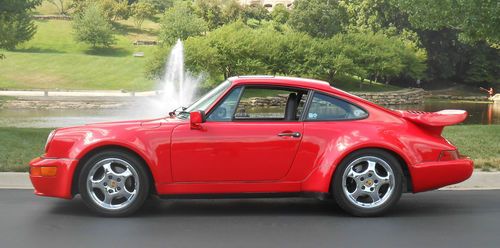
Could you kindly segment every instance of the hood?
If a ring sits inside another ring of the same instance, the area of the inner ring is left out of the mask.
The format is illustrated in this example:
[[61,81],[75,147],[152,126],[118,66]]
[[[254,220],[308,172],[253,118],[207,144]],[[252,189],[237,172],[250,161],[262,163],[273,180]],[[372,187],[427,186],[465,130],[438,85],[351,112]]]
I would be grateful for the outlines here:
[[137,120],[131,120],[117,121],[107,122],[93,123],[87,124],[84,126],[89,127],[109,127],[114,126],[112,127],[125,126],[137,126],[153,128],[162,126],[163,125],[172,124],[176,124],[186,121],[181,119],[175,118],[170,118],[166,117],[168,118],[157,118],[153,119]]

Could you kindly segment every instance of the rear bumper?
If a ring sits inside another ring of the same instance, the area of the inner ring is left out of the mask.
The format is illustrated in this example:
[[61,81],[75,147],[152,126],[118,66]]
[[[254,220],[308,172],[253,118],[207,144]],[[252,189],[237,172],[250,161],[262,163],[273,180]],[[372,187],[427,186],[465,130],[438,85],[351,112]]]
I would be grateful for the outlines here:
[[[33,159],[30,163],[30,179],[35,189],[34,192],[36,195],[62,198],[71,199],[73,196],[71,192],[74,171],[79,160],[74,159],[56,158],[46,158],[38,157],[40,158]],[[35,176],[31,173],[33,167],[57,167],[57,172],[55,176]]]
[[435,189],[445,186],[458,183],[471,177],[473,170],[473,162],[470,158],[462,157],[458,160],[448,161],[426,162],[415,165],[411,170],[411,175],[414,193]]

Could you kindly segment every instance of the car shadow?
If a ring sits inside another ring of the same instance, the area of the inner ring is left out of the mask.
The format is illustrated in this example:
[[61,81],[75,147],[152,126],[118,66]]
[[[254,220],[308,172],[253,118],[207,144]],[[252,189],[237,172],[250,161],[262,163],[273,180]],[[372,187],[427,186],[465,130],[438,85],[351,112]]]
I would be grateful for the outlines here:
[[[352,217],[340,209],[336,204],[329,200],[323,201],[315,199],[299,198],[252,199],[204,199],[200,200],[174,199],[164,199],[150,198],[145,204],[137,213],[128,218],[152,218],[173,216],[178,217],[206,217],[229,216],[326,216],[339,218]],[[402,198],[396,206],[383,216],[383,218],[411,218],[425,216],[448,216],[462,213],[467,210],[472,211],[473,207],[465,205],[461,202],[456,202],[445,200],[439,200],[428,201],[418,196],[412,195],[411,196]],[[75,216],[86,217],[101,217],[88,209],[79,197],[69,201],[56,201],[50,209],[50,214],[59,215]]]
[[[270,215],[275,216],[279,215],[286,216],[331,216],[342,217],[349,216],[342,212],[332,201],[323,201],[315,199],[293,198],[267,199],[198,199],[194,200],[182,199],[157,199],[153,198],[147,200],[144,206],[130,218],[143,218],[173,216],[187,216],[191,217],[212,216],[263,216]],[[50,209],[50,214],[86,217],[100,217],[85,206],[82,200],[78,196],[74,199],[69,201],[55,201]]]

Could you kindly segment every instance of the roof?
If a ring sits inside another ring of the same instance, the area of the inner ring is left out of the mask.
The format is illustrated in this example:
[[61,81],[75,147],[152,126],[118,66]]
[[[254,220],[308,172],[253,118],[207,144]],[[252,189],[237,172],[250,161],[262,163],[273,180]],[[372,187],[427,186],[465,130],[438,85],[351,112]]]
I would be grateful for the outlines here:
[[312,79],[301,78],[293,77],[273,76],[259,75],[254,75],[252,76],[242,76],[232,77],[228,79],[235,84],[247,84],[251,83],[266,84],[273,84],[293,86],[298,87],[313,88],[327,90],[331,90],[332,88],[328,82]]

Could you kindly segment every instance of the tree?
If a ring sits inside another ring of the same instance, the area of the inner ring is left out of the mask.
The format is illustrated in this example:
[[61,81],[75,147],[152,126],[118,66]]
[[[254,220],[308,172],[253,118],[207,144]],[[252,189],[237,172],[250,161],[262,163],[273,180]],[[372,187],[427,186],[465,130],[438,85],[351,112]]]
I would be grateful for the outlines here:
[[328,39],[316,39],[312,47],[311,52],[307,61],[307,67],[311,69],[311,74],[316,75],[327,80],[329,82],[334,82],[335,77],[340,74],[363,75],[365,70],[361,69],[362,65],[356,65],[353,60],[353,59],[346,55],[345,48],[351,44],[344,44],[343,35],[337,35]]
[[73,28],[75,32],[75,39],[79,42],[83,42],[92,45],[92,47],[101,46],[108,47],[115,43],[114,37],[112,31],[112,27],[108,19],[105,18],[104,13],[101,6],[97,3],[91,3],[84,9],[82,13],[78,14],[74,17],[73,24]]
[[349,19],[349,29],[354,30],[369,30],[373,32],[377,32],[388,29],[395,28],[398,33],[403,30],[407,30],[411,28],[411,24],[408,22],[407,15],[399,9],[394,2],[394,0],[340,0],[339,4],[343,6],[347,11]]
[[45,0],[50,3],[58,9],[58,13],[62,15],[66,14],[67,10],[65,7],[65,0]]
[[395,1],[401,10],[408,14],[409,21],[417,28],[433,30],[450,29],[455,30],[459,32],[459,38],[463,41],[471,43],[482,41],[486,41],[492,46],[500,50],[500,6],[497,0],[483,0],[479,1],[463,0],[442,0],[438,1],[432,0],[422,0],[420,1],[406,0]]
[[140,2],[133,3],[131,7],[132,9],[132,13],[136,27],[140,29],[145,19],[148,18],[152,17],[154,15],[155,11],[154,7],[149,3],[140,1]]
[[280,24],[285,24],[288,20],[290,16],[290,13],[288,9],[282,4],[277,4],[271,13],[272,20]]
[[156,13],[162,13],[167,9],[173,6],[173,2],[176,0],[141,0],[148,3],[152,5],[155,10]]
[[254,36],[256,40],[254,43],[254,50],[260,51],[256,54],[260,54],[260,59],[266,68],[266,74],[280,75],[303,76],[311,75],[309,64],[309,60],[317,58],[310,56],[311,49],[316,41],[308,35],[304,33],[287,30],[283,32],[279,32],[269,27],[265,27],[256,30]]
[[257,22],[259,24],[264,20],[270,20],[271,18],[269,11],[263,6],[261,5],[247,5],[242,8],[241,17],[246,24],[253,20]]
[[[18,44],[30,40],[36,32],[36,27],[31,17],[31,12],[35,7],[41,3],[41,0],[0,0],[0,49],[14,49]],[[4,55],[0,53],[0,59],[4,57]]]
[[196,0],[193,5],[194,11],[197,15],[203,19],[207,23],[209,30],[215,29],[225,24],[235,21],[240,18],[241,13],[242,9],[241,5],[235,0]]
[[168,45],[174,44],[178,38],[179,39],[184,40],[191,36],[196,36],[202,34],[208,30],[207,23],[202,19],[195,15],[191,8],[184,2],[179,1],[175,3],[173,7],[169,8],[164,14],[161,20],[160,25],[160,32],[159,37],[162,42]]
[[222,8],[222,17],[224,24],[227,24],[235,21],[239,19],[241,15],[242,10],[242,6],[240,4],[237,0],[226,0],[223,5]]
[[222,13],[222,0],[195,0],[194,3],[194,12],[206,22],[209,29],[212,30],[224,24]]
[[346,9],[335,0],[296,0],[294,4],[295,6],[291,13],[288,23],[291,27],[298,31],[307,33],[314,37],[326,38],[331,37],[335,34],[343,31],[347,21],[347,14]]
[[125,20],[128,19],[131,13],[127,0],[100,0],[99,2],[103,8],[104,14],[109,20],[114,21],[121,19]]

